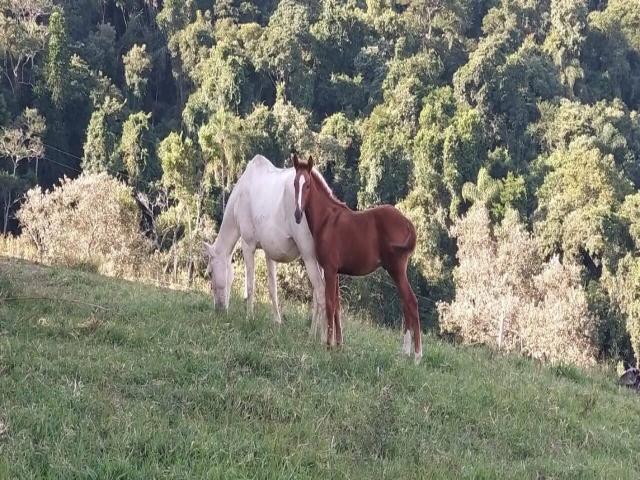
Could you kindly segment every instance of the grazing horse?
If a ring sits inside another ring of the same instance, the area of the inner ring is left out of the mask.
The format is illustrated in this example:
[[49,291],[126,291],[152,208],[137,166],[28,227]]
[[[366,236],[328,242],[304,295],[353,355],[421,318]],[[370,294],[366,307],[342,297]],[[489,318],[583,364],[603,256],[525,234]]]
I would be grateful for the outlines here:
[[231,262],[232,253],[239,239],[242,239],[242,250],[246,268],[245,295],[250,313],[253,308],[255,277],[254,255],[257,248],[264,250],[267,264],[269,291],[273,306],[273,318],[276,323],[282,323],[278,303],[276,277],[276,262],[288,263],[302,256],[313,290],[313,301],[311,335],[316,335],[320,327],[324,333],[324,283],[322,272],[316,259],[313,240],[307,223],[293,222],[294,208],[290,200],[294,195],[293,184],[295,169],[278,169],[264,156],[256,155],[248,164],[229,197],[217,238],[212,245],[205,242],[205,254],[209,257],[208,270],[210,274],[214,307],[228,309],[233,273]]
[[313,160],[310,156],[306,163],[293,153],[292,158],[296,173],[294,181],[295,199],[295,221],[300,224],[306,218],[314,240],[317,259],[324,271],[328,345],[335,343],[342,344],[342,331],[340,316],[338,273],[354,276],[364,276],[382,267],[388,272],[394,281],[402,299],[404,319],[403,353],[410,355],[412,337],[416,362],[420,361],[422,354],[420,324],[416,297],[412,290],[407,277],[407,265],[416,245],[416,232],[412,223],[393,206],[385,205],[361,211],[353,211],[335,197],[318,170],[313,167]]

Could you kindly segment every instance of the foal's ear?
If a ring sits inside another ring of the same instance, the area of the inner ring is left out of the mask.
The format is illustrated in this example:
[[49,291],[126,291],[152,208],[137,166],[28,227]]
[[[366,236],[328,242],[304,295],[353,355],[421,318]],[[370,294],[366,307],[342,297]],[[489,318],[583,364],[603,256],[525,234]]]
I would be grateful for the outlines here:
[[292,161],[292,163],[295,169],[298,169],[300,165],[299,159],[296,151],[293,148],[290,156]]
[[314,162],[312,157],[313,156],[309,155],[308,161],[306,165],[307,170],[311,171],[313,167]]

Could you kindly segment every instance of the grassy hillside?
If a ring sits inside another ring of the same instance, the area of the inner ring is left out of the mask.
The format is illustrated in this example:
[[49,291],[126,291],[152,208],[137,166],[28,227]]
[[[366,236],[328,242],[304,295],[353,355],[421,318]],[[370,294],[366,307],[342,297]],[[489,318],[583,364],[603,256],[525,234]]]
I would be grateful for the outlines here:
[[[612,376],[566,368],[541,367],[528,360],[496,356],[486,349],[460,348],[426,337],[424,362],[418,366],[400,356],[400,333],[352,323],[346,325],[346,345],[342,351],[330,351],[307,340],[305,310],[287,305],[285,324],[280,330],[271,325],[266,305],[259,309],[256,320],[246,320],[241,305],[235,305],[228,316],[215,316],[205,295],[164,290],[72,270],[48,268],[0,258],[0,367],[0,478],[564,478],[640,478],[640,467],[634,460],[640,448],[640,397],[615,386]],[[77,300],[105,306],[107,311],[72,302],[11,298],[40,296]]]

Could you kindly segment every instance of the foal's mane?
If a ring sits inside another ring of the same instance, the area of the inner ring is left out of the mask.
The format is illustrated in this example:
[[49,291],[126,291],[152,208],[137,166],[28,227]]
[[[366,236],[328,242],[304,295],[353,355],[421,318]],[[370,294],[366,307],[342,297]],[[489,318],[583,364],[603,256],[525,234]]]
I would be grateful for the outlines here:
[[336,197],[324,178],[320,172],[314,167],[311,171],[311,174],[315,180],[317,180],[318,184],[330,200],[336,205],[341,207],[348,208],[348,206],[343,202]]

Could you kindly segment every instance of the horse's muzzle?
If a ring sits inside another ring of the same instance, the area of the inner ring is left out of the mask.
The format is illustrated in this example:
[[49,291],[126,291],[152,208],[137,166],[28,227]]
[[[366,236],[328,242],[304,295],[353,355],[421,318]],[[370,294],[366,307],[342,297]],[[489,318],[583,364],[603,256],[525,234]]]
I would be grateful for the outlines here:
[[296,208],[294,215],[296,223],[299,224],[301,223],[302,217],[302,212],[298,209]]

